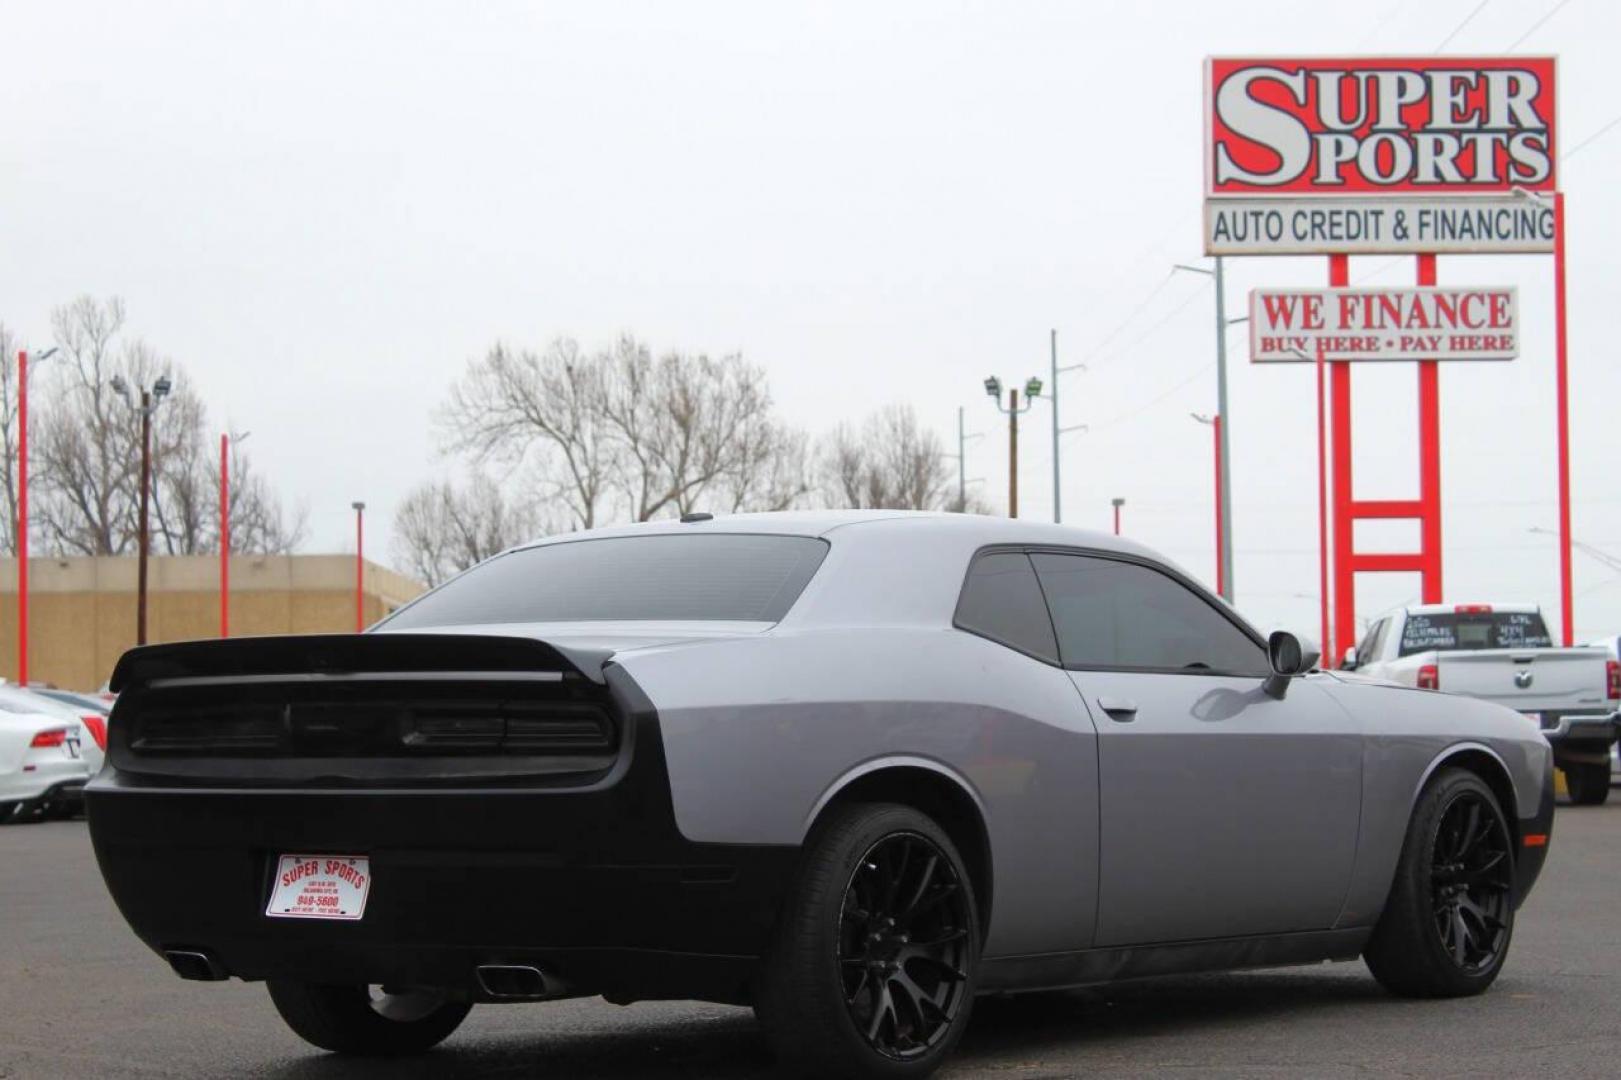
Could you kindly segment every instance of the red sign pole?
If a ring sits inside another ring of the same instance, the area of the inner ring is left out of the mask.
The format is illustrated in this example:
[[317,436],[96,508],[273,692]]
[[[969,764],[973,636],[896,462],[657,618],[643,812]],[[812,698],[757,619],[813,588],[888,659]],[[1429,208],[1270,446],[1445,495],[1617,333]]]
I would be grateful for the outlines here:
[[1558,500],[1560,547],[1560,568],[1562,644],[1569,648],[1574,639],[1569,441],[1564,199],[1563,193],[1555,192],[1553,201],[1556,337]]
[[[1436,361],[1421,361],[1418,366],[1419,415],[1421,555],[1421,592],[1423,603],[1430,604],[1441,603],[1443,599],[1441,524],[1441,478],[1439,368]],[[1420,253],[1417,257],[1417,285],[1433,287],[1436,283],[1436,255]]]
[[17,521],[18,585],[18,684],[24,686],[28,684],[28,537],[27,406],[27,351],[18,351],[18,413],[19,425]]
[[[1342,361],[1332,365],[1330,373],[1332,406],[1331,423],[1333,511],[1332,541],[1333,553],[1333,625],[1332,647],[1325,652],[1332,664],[1338,665],[1347,646],[1355,640],[1355,579],[1352,558],[1354,543],[1352,503],[1353,489],[1353,466],[1351,420],[1351,363]],[[1329,255],[1329,285],[1335,289],[1349,286],[1349,255]]]
[[1336,659],[1331,652],[1329,636],[1330,622],[1329,609],[1328,534],[1327,503],[1327,450],[1324,395],[1325,389],[1325,356],[1320,342],[1316,354],[1316,392],[1317,414],[1319,560],[1320,622],[1321,645],[1329,667],[1335,666]]
[[229,569],[230,547],[229,496],[229,434],[222,433],[220,443],[220,637],[229,637]]

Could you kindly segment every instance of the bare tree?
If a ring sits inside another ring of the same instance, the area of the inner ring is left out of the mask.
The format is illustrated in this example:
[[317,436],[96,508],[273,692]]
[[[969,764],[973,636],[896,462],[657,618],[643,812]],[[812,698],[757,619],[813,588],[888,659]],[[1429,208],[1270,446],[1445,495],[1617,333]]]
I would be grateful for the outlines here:
[[470,366],[440,417],[447,449],[471,452],[475,461],[537,466],[548,493],[569,509],[573,525],[587,528],[616,515],[638,521],[696,510],[708,499],[737,508],[785,507],[808,491],[806,441],[774,421],[764,373],[735,354],[719,358],[670,352],[656,360],[646,346],[627,334],[610,349],[586,356],[572,340],[559,340],[545,354],[513,353],[500,344]]
[[935,431],[921,427],[911,406],[894,404],[869,417],[858,429],[848,423],[837,426],[821,447],[819,470],[825,498],[830,505],[858,509],[950,509],[957,500],[950,488],[943,443]]
[[603,423],[606,365],[582,355],[576,342],[559,338],[542,355],[527,351],[515,353],[499,343],[472,365],[454,388],[439,420],[449,448],[471,452],[477,462],[494,461],[515,467],[538,459],[553,488],[552,494],[566,506],[577,527],[594,527],[612,486],[612,466],[616,448],[613,435]]
[[[48,549],[62,554],[121,555],[134,549],[139,531],[140,414],[111,387],[119,376],[135,390],[151,387],[161,375],[170,378],[171,390],[151,412],[151,457],[150,522],[152,551],[170,555],[218,551],[217,460],[210,451],[206,410],[185,371],[140,341],[122,339],[125,312],[121,301],[82,297],[54,312],[53,329],[64,360],[41,422],[39,527]],[[302,513],[288,520],[264,480],[249,471],[246,459],[237,455],[233,464],[233,550],[283,553],[294,548],[303,534]]]
[[460,488],[448,481],[420,485],[401,502],[394,519],[396,555],[413,575],[431,587],[471,566],[535,535],[537,517],[532,507],[507,502],[498,486],[486,477],[475,473],[467,484]]

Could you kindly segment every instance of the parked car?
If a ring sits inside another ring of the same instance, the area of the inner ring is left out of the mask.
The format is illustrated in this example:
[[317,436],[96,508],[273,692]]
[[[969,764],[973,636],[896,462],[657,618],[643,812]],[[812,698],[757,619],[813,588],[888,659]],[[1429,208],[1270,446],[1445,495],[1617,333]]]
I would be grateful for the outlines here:
[[1508,706],[1535,719],[1554,749],[1555,765],[1564,771],[1572,802],[1597,805],[1607,800],[1610,783],[1610,749],[1616,738],[1616,713],[1621,707],[1621,665],[1604,647],[1555,648],[1539,607],[1528,604],[1411,605],[1375,620],[1356,648],[1348,650],[1343,667],[1410,686],[1480,698]]
[[[63,817],[78,812],[82,806],[82,788],[102,763],[102,750],[75,710],[16,686],[0,686],[0,823],[27,816]],[[99,727],[105,741],[105,725]]]
[[1503,967],[1519,907],[1543,867],[1553,818],[1551,751],[1535,725],[1509,708],[1318,670],[1314,646],[1282,631],[1265,638],[1175,566],[1128,540],[1050,525],[966,515],[824,513],[697,519],[582,532],[511,550],[453,579],[361,634],[224,640],[137,648],[118,662],[108,768],[89,786],[90,831],[106,882],[134,931],[184,978],[262,980],[291,1029],[319,1048],[364,1055],[424,1050],[450,1035],[474,1003],[602,995],[612,1002],[684,997],[753,1005],[786,1066],[816,1076],[926,1076],[953,1048],[977,994],[1077,986],[1148,975],[1362,957],[1391,992],[1424,997],[1480,993]]

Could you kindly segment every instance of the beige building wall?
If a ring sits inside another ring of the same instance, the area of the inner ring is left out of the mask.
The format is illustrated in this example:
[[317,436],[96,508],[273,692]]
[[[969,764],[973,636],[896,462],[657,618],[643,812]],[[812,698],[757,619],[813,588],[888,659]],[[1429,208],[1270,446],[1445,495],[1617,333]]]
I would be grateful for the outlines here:
[[[96,689],[106,681],[120,655],[135,644],[137,561],[134,557],[41,557],[30,559],[30,679],[78,690]],[[241,556],[230,559],[230,631],[232,636],[353,631],[355,623],[355,558],[351,555]],[[148,572],[148,643],[218,637],[219,629],[219,561],[217,556],[167,556],[150,558]],[[421,583],[367,561],[363,576],[363,610],[368,625],[424,591]],[[0,558],[0,675],[14,681],[18,667],[16,559]]]

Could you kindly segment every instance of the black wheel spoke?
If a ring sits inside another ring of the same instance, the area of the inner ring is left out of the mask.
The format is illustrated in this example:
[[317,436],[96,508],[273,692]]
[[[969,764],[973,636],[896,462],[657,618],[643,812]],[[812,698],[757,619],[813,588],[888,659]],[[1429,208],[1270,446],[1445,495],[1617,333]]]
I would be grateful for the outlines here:
[[920,834],[907,832],[889,835],[877,841],[858,864],[847,886],[840,918],[839,972],[850,1018],[872,1048],[890,1059],[909,1060],[927,1052],[951,1028],[969,994],[969,967],[972,957],[970,901],[954,863],[934,841]]
[[1435,923],[1440,947],[1456,966],[1465,971],[1479,972],[1494,964],[1505,946],[1510,925],[1513,881],[1509,839],[1503,819],[1478,791],[1466,790],[1458,793],[1441,811],[1434,836],[1430,876]]

